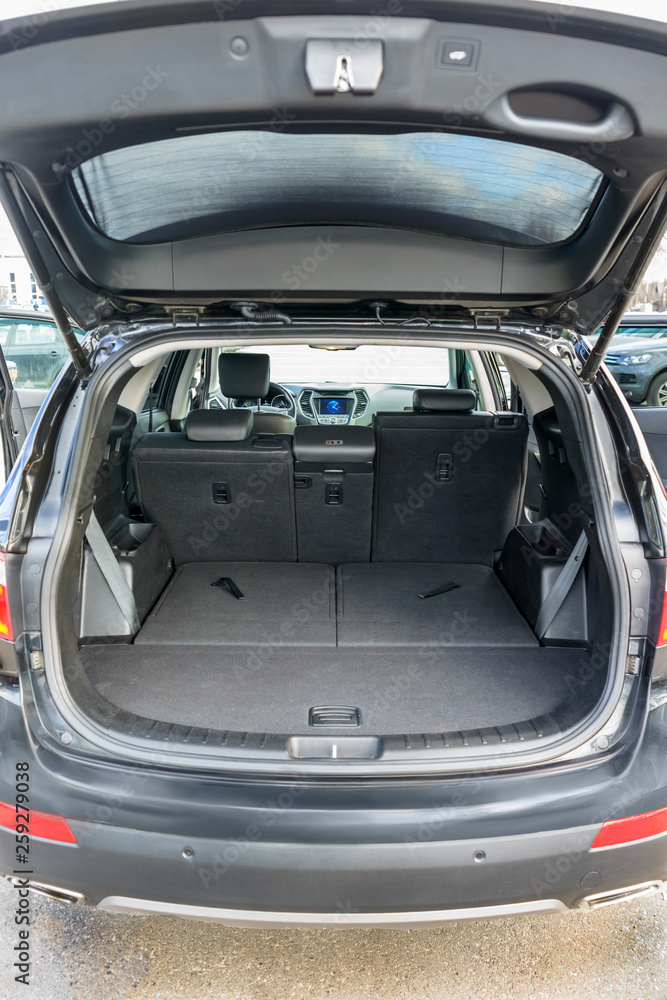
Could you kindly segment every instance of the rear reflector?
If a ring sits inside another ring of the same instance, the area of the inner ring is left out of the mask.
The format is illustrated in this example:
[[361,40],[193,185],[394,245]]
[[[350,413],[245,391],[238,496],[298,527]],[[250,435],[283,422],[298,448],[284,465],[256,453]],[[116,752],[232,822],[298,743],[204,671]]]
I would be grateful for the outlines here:
[[667,645],[667,576],[666,574],[665,591],[663,599],[663,605],[661,618],[657,642],[657,646],[662,646]]
[[36,811],[31,809],[27,812],[23,812],[20,806],[18,814],[15,806],[0,802],[0,826],[17,834],[17,822],[19,827],[19,834],[27,833],[31,837],[75,844],[76,839],[65,819],[58,816]]
[[6,583],[5,554],[0,552],[0,638],[4,638],[13,641],[13,631],[9,611]]
[[605,822],[592,843],[591,849],[597,849],[611,847],[643,840],[667,833],[667,808]]

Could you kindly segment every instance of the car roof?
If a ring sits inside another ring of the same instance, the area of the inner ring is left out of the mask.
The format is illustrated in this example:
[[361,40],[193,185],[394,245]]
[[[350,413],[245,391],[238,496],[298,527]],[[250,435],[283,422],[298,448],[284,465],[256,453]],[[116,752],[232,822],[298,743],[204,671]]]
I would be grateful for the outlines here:
[[0,319],[8,318],[11,319],[20,319],[50,323],[54,322],[53,318],[50,313],[39,310],[33,310],[18,307],[14,308],[10,306],[2,306],[0,309]]
[[647,326],[658,326],[667,325],[667,314],[655,314],[631,313],[623,316],[620,327],[629,326],[634,326],[638,327]]

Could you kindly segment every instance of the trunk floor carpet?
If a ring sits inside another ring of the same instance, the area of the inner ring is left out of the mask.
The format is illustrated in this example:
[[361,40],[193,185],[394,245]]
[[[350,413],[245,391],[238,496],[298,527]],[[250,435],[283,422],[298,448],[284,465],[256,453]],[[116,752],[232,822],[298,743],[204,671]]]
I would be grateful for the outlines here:
[[[299,646],[336,645],[336,615],[335,570],[330,566],[318,564],[229,562],[187,564],[180,567],[135,639],[135,644],[202,644],[207,645],[234,644],[272,646],[279,645]],[[239,601],[227,586],[212,586],[223,577],[231,578],[244,597]]]
[[[519,646],[539,646],[538,640],[509,597],[495,573],[488,566],[463,564],[358,563],[338,567],[338,646],[345,646]],[[455,588],[423,599],[418,595],[438,589],[448,584],[456,584]]]
[[[216,645],[380,647],[421,646],[452,647],[539,647],[539,643],[491,568],[480,565],[456,564],[358,563],[339,567],[302,563],[234,563],[187,564],[180,567],[135,639],[135,645]],[[244,596],[240,601],[227,586],[211,586],[222,577],[231,578]],[[444,584],[456,584],[451,590],[423,599],[418,595],[441,588]]]
[[[247,646],[105,644],[82,647],[80,654],[88,677],[101,694],[120,708],[154,719],[191,726],[260,733],[382,735],[451,731],[509,724],[551,713],[570,693],[566,677],[579,676],[588,664],[588,654],[582,649],[544,647],[379,649],[374,648]],[[309,710],[314,707],[344,705],[361,710],[361,725],[357,728],[309,728]]]

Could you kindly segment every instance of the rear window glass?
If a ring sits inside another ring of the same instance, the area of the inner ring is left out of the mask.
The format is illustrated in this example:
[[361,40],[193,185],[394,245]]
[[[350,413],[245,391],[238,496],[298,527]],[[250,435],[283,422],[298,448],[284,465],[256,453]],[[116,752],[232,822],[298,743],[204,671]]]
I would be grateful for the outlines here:
[[84,163],[73,172],[74,186],[91,220],[107,235],[120,241],[153,242],[227,230],[305,223],[386,225],[522,246],[551,244],[569,239],[581,226],[602,184],[603,175],[590,164],[563,154],[493,139],[437,132],[405,132],[397,134],[294,133],[270,131],[229,131],[180,137],[107,152]]

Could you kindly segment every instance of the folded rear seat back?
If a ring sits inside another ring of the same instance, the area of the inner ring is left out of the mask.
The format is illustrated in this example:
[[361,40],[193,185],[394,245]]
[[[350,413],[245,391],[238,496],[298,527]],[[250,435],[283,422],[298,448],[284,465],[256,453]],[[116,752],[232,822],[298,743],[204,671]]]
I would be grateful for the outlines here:
[[296,428],[293,441],[295,461],[295,492],[298,557],[300,561],[333,564],[370,561],[375,443],[373,431],[370,427],[354,426],[323,427],[302,425]]
[[420,390],[415,393],[413,411],[378,413],[375,417],[377,451],[372,561],[476,563],[490,565],[520,515],[525,485],[528,425],[523,414],[474,411],[476,395],[470,390]]
[[176,563],[237,561],[284,562],[296,560],[296,539],[291,436],[254,434],[252,411],[238,410],[197,410],[189,414],[185,433],[151,433],[144,435],[134,449],[132,461],[138,497],[145,519],[160,526]]

